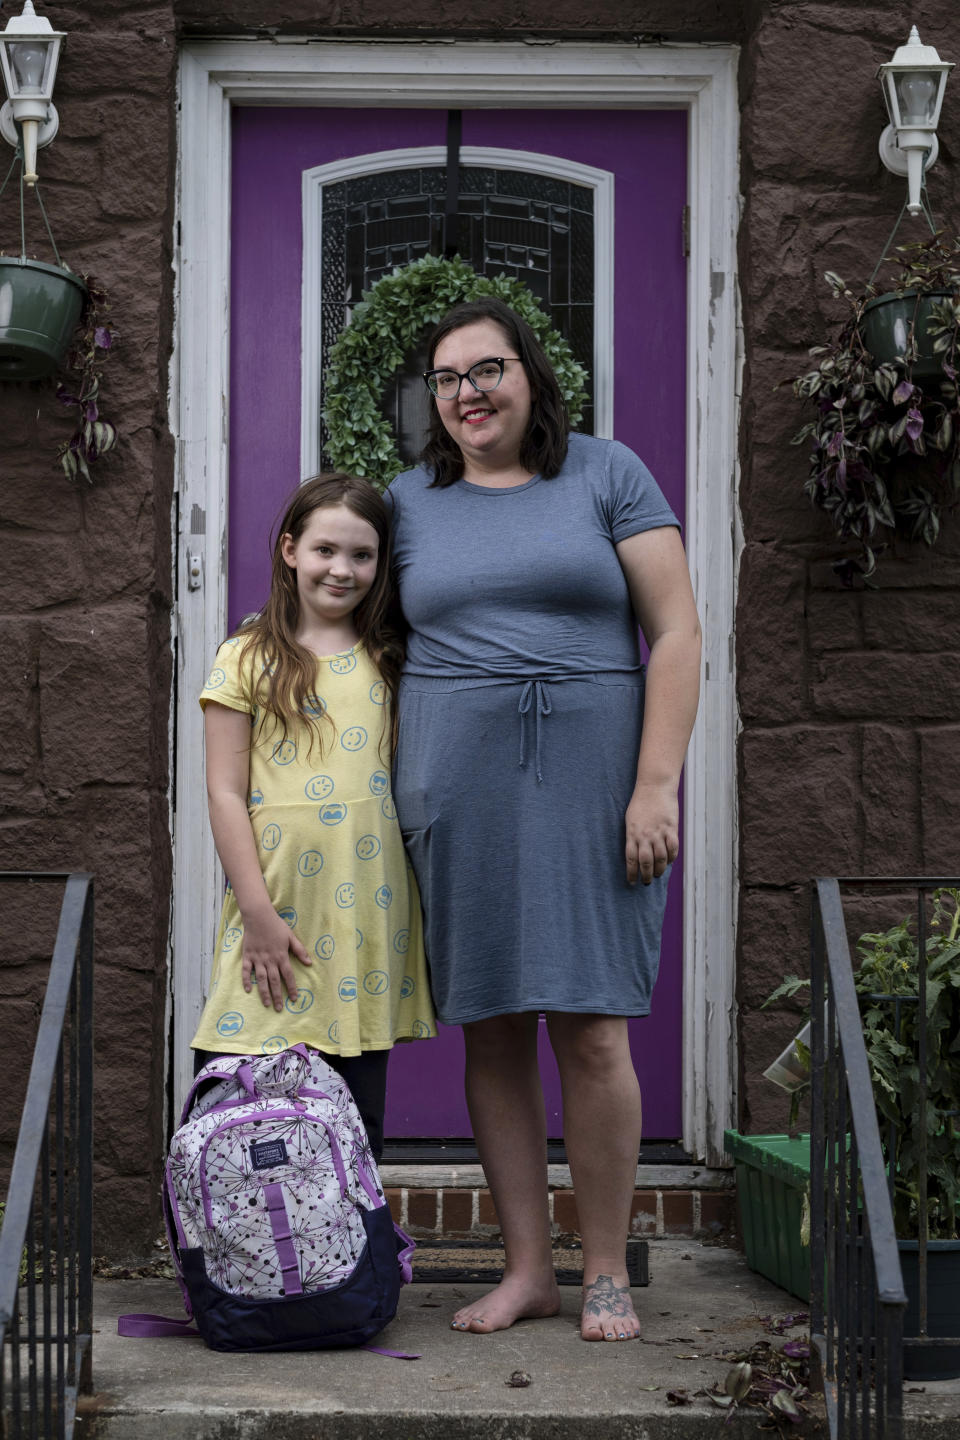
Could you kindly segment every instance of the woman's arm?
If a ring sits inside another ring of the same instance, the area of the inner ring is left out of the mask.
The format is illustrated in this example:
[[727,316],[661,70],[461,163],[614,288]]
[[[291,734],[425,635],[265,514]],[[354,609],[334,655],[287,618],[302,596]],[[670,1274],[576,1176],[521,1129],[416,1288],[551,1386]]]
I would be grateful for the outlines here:
[[699,700],[701,633],[682,544],[676,528],[657,528],[627,537],[615,546],[628,584],[634,611],[649,648],[644,717],[635,788],[626,812],[626,877],[632,885],[638,877],[647,885],[676,858],[679,848],[678,783]]
[[284,1003],[284,986],[293,1001],[297,998],[297,986],[289,952],[305,965],[313,963],[304,946],[276,911],[267,892],[247,808],[250,743],[250,714],[208,701],[204,712],[207,793],[210,821],[218,854],[234,892],[243,922],[242,959],[242,984],[248,993],[252,988],[251,975],[253,971],[263,1005],[281,1011]]

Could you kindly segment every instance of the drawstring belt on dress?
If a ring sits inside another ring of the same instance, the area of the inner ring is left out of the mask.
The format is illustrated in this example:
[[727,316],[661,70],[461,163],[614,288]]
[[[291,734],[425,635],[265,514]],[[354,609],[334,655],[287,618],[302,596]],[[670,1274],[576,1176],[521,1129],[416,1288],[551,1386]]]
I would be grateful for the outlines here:
[[525,744],[526,736],[526,722],[525,718],[535,703],[535,766],[537,783],[542,783],[541,756],[541,731],[542,717],[552,714],[552,704],[547,682],[537,679],[527,681],[522,691],[518,707],[518,713],[520,720],[520,741],[519,768],[525,768],[526,762]]

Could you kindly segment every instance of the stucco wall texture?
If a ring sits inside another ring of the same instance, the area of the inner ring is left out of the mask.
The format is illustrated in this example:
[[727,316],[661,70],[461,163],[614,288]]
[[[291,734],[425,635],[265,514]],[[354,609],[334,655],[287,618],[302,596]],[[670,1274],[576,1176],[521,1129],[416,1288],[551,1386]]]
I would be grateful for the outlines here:
[[[960,525],[950,521],[935,553],[908,547],[882,565],[876,591],[844,592],[831,574],[831,533],[802,496],[805,455],[787,444],[798,423],[797,402],[776,384],[797,371],[834,312],[822,271],[866,280],[903,198],[902,184],[881,169],[875,146],[884,118],[875,69],[906,37],[909,21],[947,58],[958,59],[953,0],[918,0],[909,16],[893,4],[574,0],[489,0],[481,27],[458,6],[300,0],[51,3],[38,8],[68,34],[56,95],[62,130],[39,164],[46,203],[63,257],[107,286],[120,339],[106,366],[102,406],[122,431],[117,451],[99,466],[93,486],[69,484],[55,467],[55,449],[70,427],[49,386],[0,386],[0,634],[4,660],[0,704],[0,867],[11,869],[91,869],[97,882],[96,1246],[118,1260],[145,1254],[158,1232],[171,852],[168,802],[171,657],[173,449],[166,418],[173,307],[176,52],[184,35],[272,34],[501,38],[725,41],[740,44],[743,218],[739,254],[745,344],[739,481],[744,537],[737,616],[741,886],[738,949],[742,1123],[754,1129],[783,1128],[787,1110],[759,1074],[795,1029],[792,1016],[757,1010],[783,973],[805,966],[809,877],[820,873],[943,871],[960,866],[954,817],[960,800]],[[0,1058],[7,1101],[0,1126],[0,1161],[8,1161],[15,1136],[18,1084],[36,1025],[56,916],[52,900],[6,893],[0,957]],[[954,78],[944,106],[940,161],[929,180],[933,210],[948,226],[957,212],[960,83]],[[18,249],[16,208],[0,201],[0,249]],[[37,225],[29,249],[48,258]]]

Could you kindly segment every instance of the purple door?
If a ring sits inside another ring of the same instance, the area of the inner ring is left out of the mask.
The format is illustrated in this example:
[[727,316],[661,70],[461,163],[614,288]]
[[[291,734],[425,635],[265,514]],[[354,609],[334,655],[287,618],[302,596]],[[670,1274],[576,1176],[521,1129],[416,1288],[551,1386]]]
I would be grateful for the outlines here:
[[[233,135],[229,569],[230,625],[262,604],[269,578],[268,535],[283,500],[300,478],[301,283],[304,263],[301,218],[303,172],[337,161],[446,144],[445,110],[273,109],[236,108]],[[464,111],[462,145],[505,150],[555,157],[612,173],[614,303],[613,434],[645,459],[682,520],[685,494],[685,426],[686,270],[682,236],[686,186],[686,114],[681,111]],[[553,303],[555,321],[590,361],[594,320],[589,292],[595,268],[590,198],[564,197],[550,178],[509,175],[503,195],[485,170],[468,175],[475,194],[464,202],[471,237],[490,215],[486,256],[503,257],[503,268],[516,275],[529,265],[531,288]],[[645,1139],[674,1139],[681,1134],[682,1034],[682,876],[677,862],[668,898],[660,974],[649,1019],[631,1022],[631,1048],[643,1091]],[[471,1134],[462,1087],[462,1039],[459,1029],[443,1030],[438,1041],[396,1046],[391,1059],[387,1136],[456,1137]],[[366,178],[356,190],[333,193],[323,240],[325,274],[343,289],[362,236],[374,264],[389,269],[416,230],[415,181],[406,176],[386,201],[365,159]],[[562,1133],[559,1076],[542,1032],[541,1063],[551,1135]],[[525,250],[522,217],[553,238]],[[424,192],[439,188],[429,175],[419,183]]]

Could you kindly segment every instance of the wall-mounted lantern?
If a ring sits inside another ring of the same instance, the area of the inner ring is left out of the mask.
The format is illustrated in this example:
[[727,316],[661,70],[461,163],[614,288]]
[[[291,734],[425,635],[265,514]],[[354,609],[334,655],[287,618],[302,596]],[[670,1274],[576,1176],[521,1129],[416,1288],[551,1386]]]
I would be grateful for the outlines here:
[[22,135],[24,172],[23,178],[25,185],[34,186],[37,180],[36,165],[37,149],[49,144],[57,132],[59,121],[52,99],[61,46],[65,32],[55,32],[47,18],[36,15],[33,0],[25,0],[22,15],[11,17],[0,36],[0,66],[8,99],[0,111],[0,134],[16,148]]
[[898,48],[891,61],[880,66],[878,73],[890,122],[881,134],[879,145],[881,160],[889,171],[908,177],[907,209],[912,216],[922,213],[921,190],[924,171],[935,163],[939,150],[936,134],[947,76],[954,63],[941,61],[936,48],[921,43],[917,28],[913,25],[907,44]]

